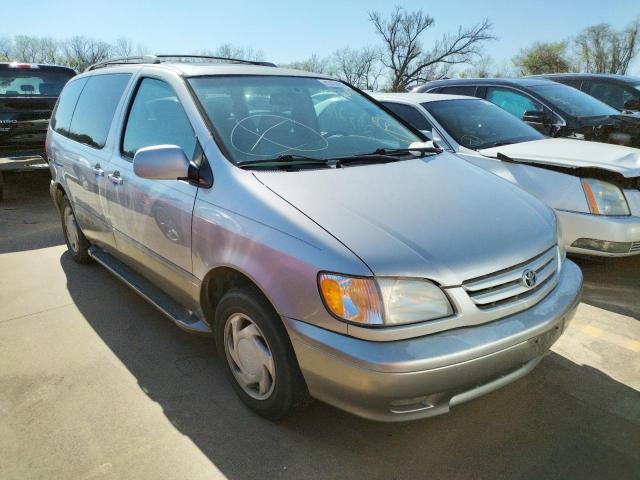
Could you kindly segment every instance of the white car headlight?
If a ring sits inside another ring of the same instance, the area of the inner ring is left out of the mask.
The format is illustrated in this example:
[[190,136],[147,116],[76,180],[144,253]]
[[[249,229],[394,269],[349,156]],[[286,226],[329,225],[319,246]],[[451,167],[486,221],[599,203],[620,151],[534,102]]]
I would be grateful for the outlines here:
[[620,188],[610,183],[601,180],[585,178],[581,180],[583,189],[590,209],[591,213],[597,215],[630,215],[630,211],[623,193]]
[[442,290],[433,283],[425,280],[410,279],[380,278],[378,280],[385,312],[385,325],[394,325],[412,323],[446,317],[453,314],[452,306]]
[[388,326],[414,323],[453,315],[453,309],[448,299],[442,290],[432,282],[420,279],[374,278],[351,277],[329,273],[321,273],[318,278],[319,290],[326,307],[334,316],[346,321],[367,326]]

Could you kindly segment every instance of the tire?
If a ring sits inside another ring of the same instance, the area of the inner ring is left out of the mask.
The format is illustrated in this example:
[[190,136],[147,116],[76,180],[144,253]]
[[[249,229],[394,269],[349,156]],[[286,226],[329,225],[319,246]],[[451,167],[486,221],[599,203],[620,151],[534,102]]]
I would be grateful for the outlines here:
[[63,195],[60,201],[60,212],[63,232],[68,249],[74,261],[80,264],[86,264],[91,262],[92,260],[88,252],[90,245],[89,241],[85,237],[77,223],[75,214],[67,197]]
[[280,319],[272,307],[261,294],[253,289],[236,289],[229,290],[221,299],[216,309],[214,330],[218,353],[224,363],[226,375],[236,393],[244,404],[256,413],[270,420],[277,420],[302,407],[308,399],[308,392],[287,333]]

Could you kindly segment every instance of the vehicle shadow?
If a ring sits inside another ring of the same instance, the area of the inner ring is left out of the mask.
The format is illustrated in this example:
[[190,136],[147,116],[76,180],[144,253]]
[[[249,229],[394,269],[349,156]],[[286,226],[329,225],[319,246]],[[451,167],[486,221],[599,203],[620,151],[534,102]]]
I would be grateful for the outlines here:
[[570,258],[579,265],[582,270],[584,278],[583,297],[582,301],[590,305],[640,320],[640,255],[623,258],[609,258],[578,256]]
[[5,185],[4,198],[0,203],[0,254],[43,248],[63,244],[64,242],[58,214],[49,194],[50,175],[48,171],[39,171],[14,174],[5,174]]
[[[640,410],[640,393],[593,368],[576,364],[553,353],[529,376],[501,390],[456,408],[447,415],[410,423],[380,424],[354,417],[315,401],[305,410],[283,421],[272,423],[253,414],[241,404],[226,381],[221,363],[215,358],[212,339],[186,334],[168,322],[162,315],[97,265],[79,266],[65,252],[60,259],[70,294],[89,324],[137,380],[140,389],[161,406],[164,413],[174,426],[191,440],[223,474],[232,479],[259,478],[359,478],[379,479],[400,478],[507,478],[511,479],[632,478],[640,471]],[[91,274],[102,288],[103,301],[88,300],[87,274]]]

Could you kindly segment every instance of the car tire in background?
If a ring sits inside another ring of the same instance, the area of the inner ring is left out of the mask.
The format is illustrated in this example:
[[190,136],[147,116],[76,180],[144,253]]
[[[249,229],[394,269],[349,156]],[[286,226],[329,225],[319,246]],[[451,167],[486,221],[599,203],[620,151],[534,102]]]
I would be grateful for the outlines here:
[[223,361],[226,375],[242,402],[259,415],[271,420],[278,420],[304,405],[308,397],[307,389],[287,333],[278,315],[263,295],[254,288],[234,288],[223,296],[216,309],[214,331],[218,353]]

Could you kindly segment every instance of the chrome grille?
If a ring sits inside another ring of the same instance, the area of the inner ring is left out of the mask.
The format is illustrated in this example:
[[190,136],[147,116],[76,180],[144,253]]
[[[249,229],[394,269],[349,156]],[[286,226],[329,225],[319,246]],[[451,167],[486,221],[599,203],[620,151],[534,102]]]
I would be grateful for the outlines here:
[[640,241],[638,242],[633,242],[629,250],[629,253],[633,253],[640,252]]
[[[548,290],[553,284],[557,283],[558,259],[558,250],[555,246],[518,265],[486,275],[465,281],[462,286],[476,306],[480,309],[489,309],[527,299]],[[536,273],[536,283],[531,287],[527,286],[523,280],[524,272],[529,270]]]

